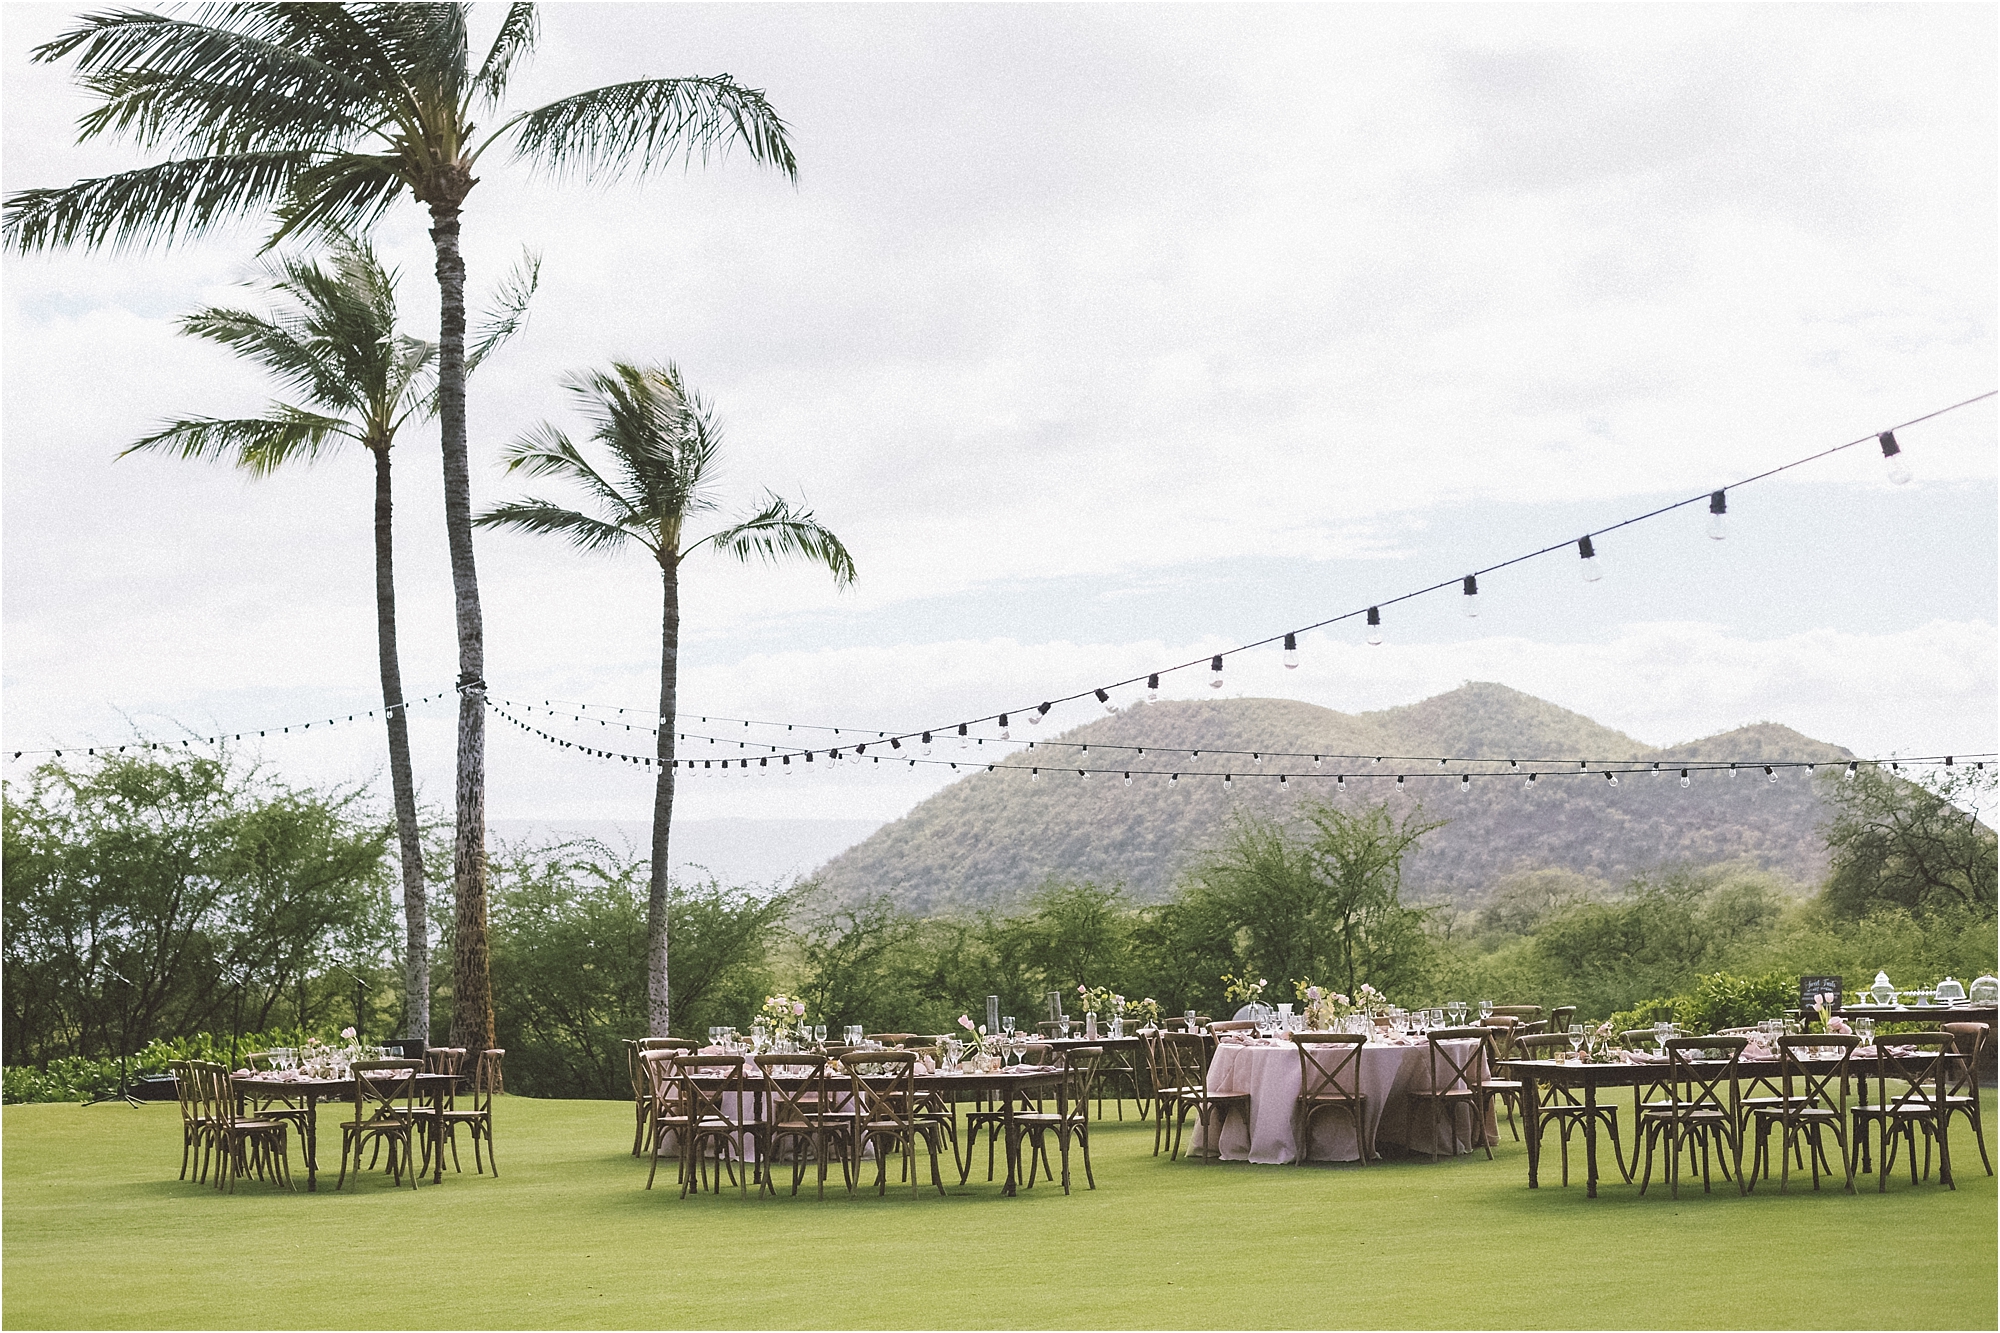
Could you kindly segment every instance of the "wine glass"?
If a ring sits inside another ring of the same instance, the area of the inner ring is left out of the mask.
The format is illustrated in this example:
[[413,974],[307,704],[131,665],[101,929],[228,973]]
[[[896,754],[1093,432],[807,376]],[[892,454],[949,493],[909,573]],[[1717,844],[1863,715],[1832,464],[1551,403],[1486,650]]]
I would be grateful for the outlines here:
[[814,1039],[817,1044],[822,1047],[826,1044],[828,1031],[827,1025],[823,1024],[814,1024]]
[[1875,1033],[1875,1019],[1868,1017],[1860,1017],[1855,1020],[1854,1025],[1855,1034],[1859,1037],[1862,1045],[1871,1047],[1874,1043]]
[[1580,1023],[1570,1023],[1566,1035],[1573,1054],[1577,1053],[1582,1047],[1585,1037],[1584,1026]]
[[1064,1039],[1068,1038],[1070,1034],[1071,1018],[1065,1013],[1058,1016],[1057,1023],[1060,1037]]
[[1446,1005],[1451,1024],[1457,1026],[1462,1024],[1469,1007],[1463,1000],[1453,1000]]
[[1673,1024],[1669,1021],[1657,1021],[1654,1025],[1654,1036],[1660,1055],[1664,1058],[1666,1042],[1673,1036]]
[[1483,1019],[1491,1017],[1494,1006],[1490,999],[1482,999],[1477,1002],[1480,1016]]
[[1003,1016],[1002,1021],[1002,1032],[1011,1044],[1016,1030],[1016,1019],[1011,1016]]

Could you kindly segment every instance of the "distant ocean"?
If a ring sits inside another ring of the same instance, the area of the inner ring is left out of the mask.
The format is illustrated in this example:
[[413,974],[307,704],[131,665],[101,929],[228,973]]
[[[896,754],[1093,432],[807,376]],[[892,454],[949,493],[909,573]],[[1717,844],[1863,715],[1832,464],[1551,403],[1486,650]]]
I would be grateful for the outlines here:
[[[671,851],[674,873],[680,878],[704,878],[710,875],[727,884],[770,886],[808,875],[833,857],[866,838],[887,821],[796,819],[724,819],[678,821],[674,824]],[[647,854],[651,828],[646,822],[599,820],[498,820],[488,821],[489,841],[544,843],[584,837],[598,839],[613,848]]]

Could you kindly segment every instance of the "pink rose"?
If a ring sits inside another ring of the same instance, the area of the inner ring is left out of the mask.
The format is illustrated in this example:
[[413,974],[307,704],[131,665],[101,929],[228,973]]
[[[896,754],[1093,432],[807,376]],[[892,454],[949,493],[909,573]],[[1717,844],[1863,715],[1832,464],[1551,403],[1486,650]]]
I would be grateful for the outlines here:
[[806,1006],[801,1002],[793,1002],[792,1009],[794,1016],[803,1016],[806,1012]]
[[1320,989],[1316,986],[1310,986],[1307,990],[1306,997],[1309,1002],[1317,1002],[1320,998]]

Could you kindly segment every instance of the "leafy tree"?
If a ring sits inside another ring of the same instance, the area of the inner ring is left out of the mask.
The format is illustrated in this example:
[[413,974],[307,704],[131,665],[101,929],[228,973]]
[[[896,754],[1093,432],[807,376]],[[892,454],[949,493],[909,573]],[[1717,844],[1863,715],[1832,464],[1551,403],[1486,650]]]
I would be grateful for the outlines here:
[[1002,973],[1015,977],[1016,1003],[1032,1001],[1026,1012],[1040,1016],[1047,991],[1061,991],[1067,1006],[1074,1010],[1079,986],[1125,986],[1133,915],[1122,886],[1050,880],[1028,895],[1025,912],[995,924],[992,933],[993,948]]
[[1307,828],[1295,831],[1273,820],[1239,813],[1223,843],[1201,861],[1194,873],[1191,896],[1207,900],[1209,917],[1232,928],[1242,967],[1283,984],[1296,977],[1330,981],[1351,993],[1364,979],[1382,989],[1411,984],[1423,974],[1425,948],[1422,911],[1405,906],[1400,899],[1402,858],[1422,836],[1444,824],[1425,820],[1419,806],[1398,820],[1386,806],[1371,806],[1354,815],[1325,803],[1309,802],[1299,807]]
[[128,8],[93,14],[32,53],[38,63],[74,58],[78,83],[97,102],[79,121],[80,139],[122,135],[143,149],[166,148],[179,155],[155,165],[61,187],[18,190],[5,200],[4,239],[17,250],[140,245],[200,236],[231,220],[275,211],[279,224],[265,248],[295,233],[364,231],[405,194],[429,209],[441,303],[437,364],[446,526],[452,571],[460,666],[455,839],[454,1044],[483,1049],[492,1037],[484,833],[484,634],[473,555],[466,422],[465,269],[460,247],[461,213],[486,153],[498,146],[552,174],[615,179],[743,145],[755,160],[797,175],[784,125],[760,93],[723,76],[641,80],[603,87],[511,114],[503,108],[510,77],[538,40],[534,5],[511,3],[483,56],[473,61],[468,3],[267,3],[210,4],[183,18]]
[[116,1054],[118,1045],[213,1028],[267,1027],[296,996],[295,1022],[310,1021],[310,990],[324,1004],[330,988],[316,983],[336,970],[369,974],[390,939],[386,862],[389,827],[375,818],[360,789],[316,790],[285,785],[219,756],[159,752],[142,745],[82,763],[57,758],[35,768],[24,785],[6,783],[0,809],[0,852],[4,876],[5,1045],[11,1061]]
[[559,477],[582,488],[602,517],[535,498],[503,504],[480,515],[477,524],[559,536],[586,552],[613,552],[636,544],[649,552],[661,571],[664,599],[649,923],[648,1015],[650,1031],[663,1036],[670,1024],[668,883],[670,833],[676,774],[675,752],[681,565],[704,546],[742,561],[799,558],[828,568],[840,587],[853,581],[854,561],[836,536],[781,496],[769,492],[756,512],[700,537],[689,537],[687,523],[718,508],[715,488],[720,434],[709,407],[685,388],[677,368],[614,363],[608,371],[574,374],[564,381],[579,409],[592,424],[592,437],[609,457],[616,483],[599,471],[563,432],[545,423],[509,448],[507,467],[533,477]]
[[1896,907],[1917,915],[1952,911],[1990,920],[1996,905],[1996,833],[1962,808],[1993,788],[1993,779],[1982,771],[1946,770],[1910,782],[1869,765],[1844,782],[1830,772],[1820,779],[1822,795],[1836,812],[1824,831],[1832,863],[1824,894],[1829,909],[1855,919],[1881,907]]
[[[267,262],[265,288],[283,301],[268,314],[211,306],[181,320],[181,332],[222,344],[266,368],[306,403],[277,402],[260,418],[193,417],[171,421],[123,452],[158,451],[189,459],[224,460],[259,478],[289,463],[308,463],[348,441],[368,450],[374,461],[374,546],[378,655],[402,873],[406,939],[403,975],[406,1035],[427,1038],[430,1033],[427,892],[397,641],[393,556],[391,450],[403,425],[434,407],[435,389],[425,376],[435,363],[436,345],[397,333],[396,275],[383,268],[368,242],[336,237],[330,262],[323,266],[297,257]],[[468,372],[518,327],[535,284],[535,264],[531,259],[502,292],[500,303],[468,359]]]
[[[496,1029],[508,1052],[510,1087],[534,1096],[620,1097],[628,1091],[622,1040],[645,1030],[646,865],[643,861],[588,839],[504,851],[493,859]],[[669,901],[677,940],[683,1032],[698,1033],[711,1024],[741,1025],[769,988],[769,945],[791,904],[788,897],[731,888],[712,882],[673,886]]]
[[907,1016],[911,995],[897,966],[912,944],[920,925],[919,920],[899,910],[886,894],[853,906],[838,906],[811,914],[794,928],[798,978],[791,991],[807,1004],[810,1017],[836,1026],[857,1023],[878,1031],[883,1024],[913,1021]]

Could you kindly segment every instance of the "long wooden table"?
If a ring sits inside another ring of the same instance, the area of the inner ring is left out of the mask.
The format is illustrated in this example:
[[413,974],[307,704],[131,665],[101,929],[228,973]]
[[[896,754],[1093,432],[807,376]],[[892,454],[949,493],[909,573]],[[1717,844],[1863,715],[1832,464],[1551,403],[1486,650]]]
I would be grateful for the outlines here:
[[[1587,1197],[1597,1198],[1597,1089],[1624,1088],[1665,1081],[1669,1070],[1666,1062],[1605,1064],[1575,1063],[1564,1060],[1516,1060],[1499,1062],[1523,1085],[1523,1131],[1528,1147],[1528,1188],[1537,1189],[1541,1142],[1541,1089],[1544,1085],[1581,1088],[1583,1092]],[[1781,1073],[1778,1061],[1739,1062],[1738,1081],[1779,1079]],[[1851,1058],[1849,1069],[1862,1079],[1862,1103],[1866,1105],[1866,1077],[1876,1074],[1876,1060],[1872,1056]],[[1837,1068],[1838,1059],[1800,1061],[1806,1068],[1823,1074]],[[1634,1159],[1640,1146],[1635,1124]],[[1948,1062],[1963,1058],[1953,1055],[1947,1057]],[[1711,1062],[1694,1062],[1698,1068]]]
[[[355,1089],[353,1079],[285,1079],[262,1075],[232,1075],[231,1081],[236,1093],[240,1114],[247,1095],[302,1100],[305,1114],[301,1136],[301,1148],[307,1168],[308,1192],[316,1192],[316,1105],[322,1100],[352,1103]],[[427,1094],[432,1108],[432,1134],[441,1134],[446,1099],[457,1081],[456,1075],[419,1073],[415,1076],[418,1093]],[[434,1142],[432,1146],[434,1184],[442,1182],[442,1156],[438,1149],[441,1145]]]

